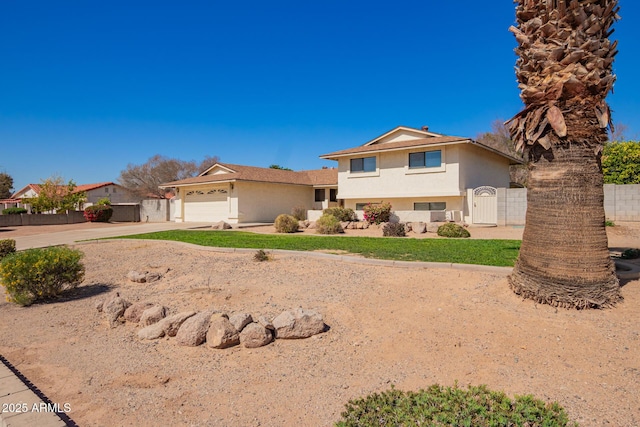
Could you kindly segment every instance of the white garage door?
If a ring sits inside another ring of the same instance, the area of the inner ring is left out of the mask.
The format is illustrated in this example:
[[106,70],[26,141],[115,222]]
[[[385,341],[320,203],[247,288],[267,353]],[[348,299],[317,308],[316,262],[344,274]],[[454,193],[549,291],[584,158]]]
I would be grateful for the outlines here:
[[228,220],[229,213],[228,190],[225,188],[207,188],[201,189],[188,190],[185,197],[184,210],[184,220],[188,222],[214,222],[222,220]]

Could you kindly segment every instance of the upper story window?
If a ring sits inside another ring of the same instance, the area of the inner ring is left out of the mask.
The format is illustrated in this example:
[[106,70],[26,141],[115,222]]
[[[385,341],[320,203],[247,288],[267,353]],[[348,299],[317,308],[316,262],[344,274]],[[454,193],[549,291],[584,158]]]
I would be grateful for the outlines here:
[[329,201],[332,202],[337,202],[337,189],[330,189],[330,196]]
[[376,172],[376,157],[367,157],[365,158],[355,158],[350,160],[350,169],[351,173],[366,172]]
[[431,151],[411,153],[409,155],[409,169],[422,168],[432,168],[441,167],[442,159],[442,153],[440,149],[435,151]]

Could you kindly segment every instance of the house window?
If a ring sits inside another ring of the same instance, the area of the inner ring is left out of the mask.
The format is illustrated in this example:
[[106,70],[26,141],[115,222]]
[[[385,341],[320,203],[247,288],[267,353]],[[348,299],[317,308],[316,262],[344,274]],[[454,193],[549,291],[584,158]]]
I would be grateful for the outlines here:
[[350,170],[352,173],[365,172],[376,172],[376,157],[367,157],[365,158],[356,158],[350,160]]
[[417,202],[415,203],[414,204],[414,210],[417,211],[444,211],[446,208],[446,202]]
[[315,202],[323,202],[325,199],[325,189],[315,189]]
[[337,202],[337,189],[330,189],[330,202]]
[[117,191],[116,192],[117,188],[115,186],[112,190],[112,193],[116,193]]
[[435,151],[431,151],[412,153],[409,154],[409,169],[418,168],[433,168],[441,166],[442,158],[441,150],[437,150]]
[[364,207],[370,203],[356,203],[356,209],[354,210],[360,211],[364,210]]
[[105,187],[105,193],[109,193],[109,187]]

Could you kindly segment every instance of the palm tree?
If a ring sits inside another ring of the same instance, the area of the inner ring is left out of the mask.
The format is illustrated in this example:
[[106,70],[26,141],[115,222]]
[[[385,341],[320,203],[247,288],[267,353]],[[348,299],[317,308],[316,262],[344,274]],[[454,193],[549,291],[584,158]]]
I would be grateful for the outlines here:
[[607,129],[611,124],[610,111],[604,97],[612,90],[615,79],[612,69],[617,43],[609,40],[612,25],[618,18],[618,0],[516,0],[517,27],[510,27],[518,42],[517,76],[525,108],[509,121],[510,132],[518,150],[523,152],[529,168],[527,217],[520,254],[509,282],[515,293],[538,302],[569,308],[600,308],[613,306],[622,299],[614,265],[609,254],[605,224],[603,178],[600,160],[603,146],[607,139]]

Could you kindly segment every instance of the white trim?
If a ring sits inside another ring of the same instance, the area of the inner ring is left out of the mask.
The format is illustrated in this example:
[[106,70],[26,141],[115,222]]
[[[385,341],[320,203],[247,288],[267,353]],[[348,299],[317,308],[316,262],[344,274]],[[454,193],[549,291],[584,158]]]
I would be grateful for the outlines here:
[[399,126],[374,139],[362,145],[365,146],[369,146],[374,144],[378,141],[385,138],[390,135],[397,132],[402,130],[412,132],[419,133],[429,137],[440,137],[444,135],[413,128],[403,126]]
[[217,163],[213,165],[197,176],[203,176],[207,175],[209,171],[210,171],[216,167],[218,167],[227,171],[230,173],[236,173],[238,172],[225,166],[221,164]]
[[433,144],[427,144],[411,146],[407,147],[395,148],[378,148],[373,150],[360,152],[348,153],[341,154],[320,156],[320,158],[330,160],[334,160],[338,158],[347,157],[366,157],[367,154],[381,153],[386,152],[401,151],[416,150],[420,151],[420,149],[434,147],[440,147],[449,145],[464,144],[471,144],[474,142],[470,139],[448,142]]

